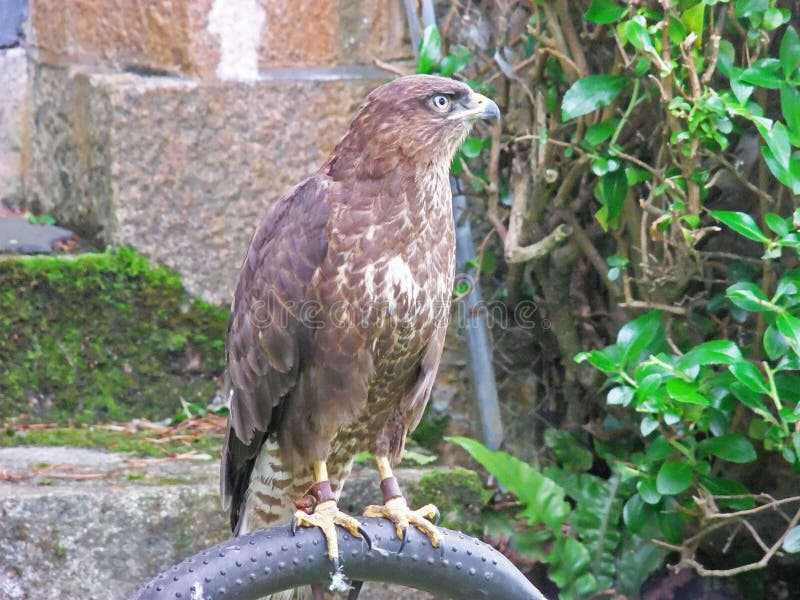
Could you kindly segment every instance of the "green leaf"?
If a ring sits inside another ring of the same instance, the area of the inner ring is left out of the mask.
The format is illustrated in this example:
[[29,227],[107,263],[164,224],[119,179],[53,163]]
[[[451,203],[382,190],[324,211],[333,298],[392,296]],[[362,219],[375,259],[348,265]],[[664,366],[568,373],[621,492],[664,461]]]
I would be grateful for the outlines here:
[[634,396],[634,389],[628,386],[620,386],[612,388],[608,393],[607,398],[607,405],[613,405],[628,406],[633,398]]
[[437,460],[437,456],[423,453],[412,450],[406,449],[403,454],[402,461],[416,465],[424,465],[432,463]]
[[650,36],[647,30],[646,21],[643,15],[637,15],[631,19],[620,23],[617,27],[618,34],[623,42],[628,42],[638,50],[644,52],[654,52],[655,50]]
[[[589,570],[605,589],[614,583],[613,561],[623,534],[619,525],[623,510],[624,501],[632,491],[632,481],[623,482],[621,476],[616,469],[607,480],[585,473],[577,475],[558,475],[558,470],[552,470],[552,476],[575,502],[575,507],[569,523],[581,533],[580,538],[590,555]],[[579,598],[588,597],[580,594]]]
[[769,146],[762,146],[761,150],[763,158],[772,174],[782,183],[786,186],[791,189],[793,194],[800,194],[800,161],[790,158],[789,164],[788,168],[777,160]]
[[[784,236],[790,233],[791,226],[789,220],[784,219],[775,213],[767,213],[764,217],[766,225],[775,233],[780,236]],[[798,102],[800,102],[800,94],[798,97]]]
[[684,11],[681,17],[682,22],[687,26],[689,30],[697,35],[697,40],[695,45],[698,45],[703,38],[704,20],[705,2],[701,1]]
[[740,18],[748,17],[756,13],[762,13],[769,8],[769,0],[736,0],[735,5],[735,17]]
[[627,9],[619,5],[612,0],[592,0],[588,10],[585,14],[585,18],[589,21],[599,24],[609,24],[617,21],[624,15]]
[[780,73],[781,65],[779,60],[774,58],[765,58],[756,61],[753,65],[743,71],[739,76],[739,80],[750,84],[769,89],[777,89],[783,80],[783,78]]
[[761,288],[752,282],[741,281],[727,288],[726,293],[726,297],[737,306],[751,312],[775,311],[779,309],[768,300]]
[[789,165],[791,157],[791,146],[788,129],[782,122],[777,121],[768,126],[766,120],[760,119],[754,121],[759,132],[766,143],[769,150],[771,158],[779,164],[782,169],[789,169]]
[[735,433],[707,439],[703,441],[698,445],[698,449],[705,455],[712,455],[727,461],[735,463],[746,463],[751,462],[757,458],[756,452],[751,442],[741,434]]
[[790,140],[795,146],[800,146],[800,90],[783,82],[780,88],[780,96],[781,110],[788,127]]
[[602,217],[596,215],[600,223],[604,229],[615,228],[618,226],[624,203],[628,190],[627,178],[625,174],[622,170],[614,170],[600,177],[595,188],[595,195],[602,205]]
[[592,466],[594,458],[591,451],[582,446],[574,436],[569,432],[557,429],[550,428],[544,431],[544,441],[546,445],[555,455],[565,470],[576,472],[584,472],[589,470]]
[[638,360],[643,352],[658,338],[663,334],[661,323],[662,319],[662,313],[658,311],[650,311],[625,324],[620,330],[617,336],[617,345],[622,351],[622,365],[632,360]]
[[800,319],[786,312],[782,312],[777,315],[775,324],[778,330],[788,341],[795,353],[800,354]]
[[668,511],[664,510],[657,514],[657,518],[660,530],[669,543],[678,544],[683,538],[683,528],[684,522],[683,518],[673,510]]
[[776,360],[786,354],[790,346],[787,339],[782,335],[774,325],[769,325],[764,333],[763,342],[764,348],[767,355],[770,360]]
[[623,540],[616,559],[617,570],[616,581],[614,586],[617,596],[630,599],[639,598],[641,589],[652,572],[662,567],[667,551],[650,541],[658,535],[658,524],[657,519],[652,519],[642,533],[632,535],[627,532],[623,532]]
[[748,388],[755,392],[765,394],[769,393],[769,388],[757,367],[753,364],[744,360],[730,365],[729,368],[732,374]]
[[763,243],[768,243],[770,240],[760,229],[751,216],[743,212],[731,211],[721,211],[710,211],[711,215],[738,233],[752,240]]
[[584,140],[588,146],[591,148],[595,147],[610,137],[615,130],[618,124],[618,119],[609,119],[611,120],[604,121],[591,125],[586,131],[584,135]]
[[720,41],[717,65],[717,69],[726,77],[729,79],[733,78],[735,63],[734,65],[736,52],[732,44],[729,40],[724,39]]
[[560,529],[571,511],[563,489],[530,465],[502,451],[492,451],[479,442],[464,437],[447,437],[446,440],[458,445],[468,452],[474,459],[495,476],[500,484],[515,494],[525,507],[520,516],[528,521],[530,526],[542,522],[555,534],[560,535]]
[[794,27],[790,25],[785,31],[780,45],[779,54],[781,66],[786,79],[790,79],[794,74],[800,64],[800,38]]
[[566,92],[562,101],[562,120],[567,121],[589,113],[601,107],[606,106],[615,100],[629,80],[625,77],[606,75],[590,75],[575,82]]
[[800,552],[800,526],[797,526],[788,532],[782,543],[783,550],[788,553],[796,553]]
[[693,471],[691,465],[685,462],[665,462],[659,470],[656,480],[656,489],[662,495],[676,495],[686,490],[691,486],[693,479]]
[[552,564],[548,570],[548,577],[562,589],[567,587],[569,583],[576,579],[575,575],[586,570],[590,562],[590,556],[585,546],[573,537],[567,537],[563,542],[559,541],[545,560]]
[[672,455],[676,451],[663,436],[660,435],[653,439],[645,453],[645,460],[649,463],[659,463]]
[[435,25],[429,25],[424,30],[423,37],[420,46],[417,72],[421,74],[432,74],[442,57],[442,42],[441,35],[438,29]]
[[[712,495],[719,496],[747,495],[750,491],[744,485],[736,481],[720,477],[702,477],[700,480],[702,484]],[[720,506],[734,510],[746,510],[755,507],[755,502],[753,498],[744,497],[742,498],[733,498],[729,499],[717,498],[716,501]]]
[[647,416],[642,419],[640,426],[640,431],[643,437],[647,437],[651,433],[657,429],[658,429],[659,423],[658,419],[651,416]]
[[718,364],[730,364],[742,360],[742,356],[741,351],[735,343],[729,340],[713,340],[694,347],[679,359],[676,367],[681,370],[685,370],[693,367]]
[[651,506],[644,502],[641,496],[637,493],[630,497],[626,503],[623,510],[623,519],[625,524],[632,533],[639,533],[655,515]]
[[710,405],[710,400],[699,393],[697,384],[681,380],[681,379],[674,378],[667,381],[666,387],[668,395],[678,402],[706,406]]
[[461,148],[461,150],[465,157],[470,158],[475,158],[479,156],[484,145],[484,141],[480,138],[468,136],[465,140]]
[[629,167],[625,169],[626,176],[629,186],[632,186],[644,181],[650,181],[652,178],[652,174],[647,171],[643,169]]
[[787,9],[783,9],[775,7],[771,7],[764,12],[762,27],[767,31],[771,31],[776,29],[791,19],[791,12]]
[[609,347],[604,350],[593,350],[589,352],[582,352],[575,356],[575,362],[580,363],[586,360],[593,366],[599,370],[608,373],[613,373],[621,370],[622,365],[619,365],[615,358],[608,354]]
[[472,58],[472,53],[465,47],[459,46],[451,49],[451,52],[442,59],[439,66],[439,71],[442,76],[449,77],[459,72],[464,69]]
[[642,479],[637,484],[637,488],[638,492],[646,504],[654,505],[660,502],[663,495],[658,491],[656,481],[652,479]]
[[764,403],[761,401],[759,393],[754,392],[743,384],[737,381],[732,383],[730,386],[730,390],[737,399],[743,404],[755,412],[763,416],[769,413]]

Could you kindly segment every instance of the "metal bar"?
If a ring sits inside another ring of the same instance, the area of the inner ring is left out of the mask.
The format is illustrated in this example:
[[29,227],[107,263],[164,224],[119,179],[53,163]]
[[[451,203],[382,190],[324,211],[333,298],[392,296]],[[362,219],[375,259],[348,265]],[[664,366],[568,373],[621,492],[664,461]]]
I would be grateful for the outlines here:
[[[469,353],[469,365],[476,398],[483,441],[486,446],[494,450],[498,449],[502,443],[504,436],[495,376],[492,359],[492,350],[487,320],[487,312],[483,305],[479,277],[475,270],[466,270],[466,264],[475,254],[470,221],[467,212],[467,199],[462,193],[454,193],[453,198],[454,218],[456,226],[456,270],[462,276],[467,276],[471,285],[471,289],[458,308],[459,324],[463,329]],[[455,192],[459,189],[459,183],[451,177],[451,185]]]

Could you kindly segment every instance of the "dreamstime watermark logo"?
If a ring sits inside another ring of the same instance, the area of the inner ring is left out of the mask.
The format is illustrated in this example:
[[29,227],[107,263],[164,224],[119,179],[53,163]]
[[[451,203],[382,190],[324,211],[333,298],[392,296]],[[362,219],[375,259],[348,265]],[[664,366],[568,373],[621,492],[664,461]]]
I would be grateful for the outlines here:
[[503,329],[513,328],[546,330],[551,328],[551,321],[541,316],[538,305],[532,300],[521,301],[512,307],[499,300],[488,301],[476,300],[469,294],[472,283],[470,276],[462,275],[457,282],[455,300],[433,300],[423,293],[393,297],[387,294],[339,300],[330,304],[309,300],[300,302],[283,300],[275,290],[270,290],[266,298],[253,300],[247,313],[247,317],[255,328],[262,330],[271,328],[288,329],[300,324],[311,329],[334,328],[345,328],[382,329],[388,326],[395,328],[424,328],[442,323],[449,314],[459,328],[466,329],[484,326]]

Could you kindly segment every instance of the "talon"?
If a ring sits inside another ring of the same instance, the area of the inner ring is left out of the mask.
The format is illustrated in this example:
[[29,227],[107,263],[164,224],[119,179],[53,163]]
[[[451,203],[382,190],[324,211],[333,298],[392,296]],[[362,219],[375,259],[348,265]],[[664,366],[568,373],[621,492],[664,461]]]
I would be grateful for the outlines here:
[[403,534],[401,538],[401,542],[400,547],[398,551],[398,554],[402,553],[403,550],[408,540],[408,533],[409,527],[407,527],[403,530]]
[[367,544],[368,548],[368,552],[372,550],[372,542],[371,538],[364,528],[360,525],[357,530],[360,535],[364,540]]
[[338,557],[334,557],[336,558],[330,558],[331,567],[332,567],[331,571],[328,573],[332,576],[338,572],[342,569],[341,563]]
[[290,524],[292,536],[295,536],[297,530],[298,520],[296,516],[293,516]]
[[438,508],[435,508],[435,512],[433,520],[434,525],[438,526],[441,520],[441,513]]

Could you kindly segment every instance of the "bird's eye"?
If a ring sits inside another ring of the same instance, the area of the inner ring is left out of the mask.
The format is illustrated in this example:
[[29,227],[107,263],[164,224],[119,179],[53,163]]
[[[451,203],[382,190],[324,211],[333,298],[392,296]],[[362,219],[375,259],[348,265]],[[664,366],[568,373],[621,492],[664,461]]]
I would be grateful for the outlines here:
[[451,100],[448,96],[441,94],[433,96],[431,100],[434,109],[440,112],[446,112],[450,108]]

